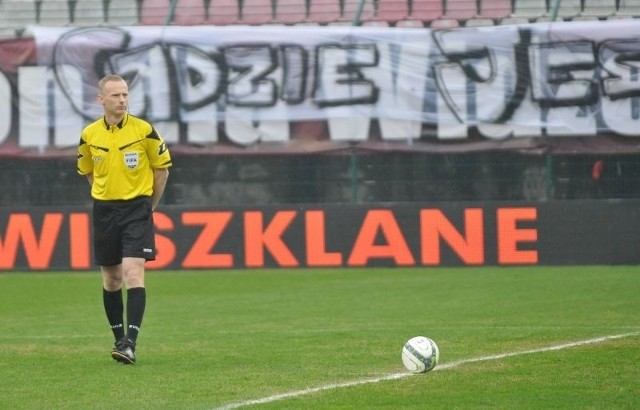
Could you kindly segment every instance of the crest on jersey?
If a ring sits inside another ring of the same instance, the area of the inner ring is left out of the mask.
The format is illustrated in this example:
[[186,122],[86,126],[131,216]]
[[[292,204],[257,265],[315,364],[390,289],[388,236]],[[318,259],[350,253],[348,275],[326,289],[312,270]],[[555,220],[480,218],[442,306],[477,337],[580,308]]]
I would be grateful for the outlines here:
[[126,166],[130,169],[135,169],[138,164],[138,158],[139,160],[138,153],[136,152],[125,152],[124,155],[124,161]]

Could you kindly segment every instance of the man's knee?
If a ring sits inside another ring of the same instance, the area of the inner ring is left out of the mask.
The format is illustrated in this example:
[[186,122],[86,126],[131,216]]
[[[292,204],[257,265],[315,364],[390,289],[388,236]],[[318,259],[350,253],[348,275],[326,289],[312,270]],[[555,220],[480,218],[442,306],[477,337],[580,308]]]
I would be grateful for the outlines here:
[[125,285],[127,289],[137,287],[144,287],[144,274],[145,270],[144,263],[144,259],[136,258],[125,258],[125,261],[123,261],[124,279]]
[[123,279],[122,266],[120,265],[116,265],[112,266],[102,266],[101,269],[103,280],[103,285],[106,290],[111,291],[115,291],[121,288]]

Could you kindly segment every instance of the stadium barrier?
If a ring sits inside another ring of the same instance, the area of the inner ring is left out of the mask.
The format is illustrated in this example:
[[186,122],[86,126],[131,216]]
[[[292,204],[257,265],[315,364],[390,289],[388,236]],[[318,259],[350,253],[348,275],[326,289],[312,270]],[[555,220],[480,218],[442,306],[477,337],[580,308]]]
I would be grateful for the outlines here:
[[[183,269],[359,267],[395,266],[419,267],[458,266],[479,266],[637,264],[640,260],[636,247],[640,240],[640,200],[628,201],[561,201],[541,203],[511,202],[464,202],[445,204],[316,205],[244,207],[167,207],[155,213],[157,260],[147,263],[150,269]],[[20,209],[0,208],[0,270],[86,270],[92,268],[90,211],[86,208],[72,207],[55,210],[37,207]]]

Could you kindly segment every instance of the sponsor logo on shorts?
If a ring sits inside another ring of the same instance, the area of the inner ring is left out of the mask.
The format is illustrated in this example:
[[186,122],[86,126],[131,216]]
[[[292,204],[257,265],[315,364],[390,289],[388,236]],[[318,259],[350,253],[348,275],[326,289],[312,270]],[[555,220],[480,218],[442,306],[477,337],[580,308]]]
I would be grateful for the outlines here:
[[143,248],[143,252],[146,253],[152,253],[153,251],[152,249],[148,248]]

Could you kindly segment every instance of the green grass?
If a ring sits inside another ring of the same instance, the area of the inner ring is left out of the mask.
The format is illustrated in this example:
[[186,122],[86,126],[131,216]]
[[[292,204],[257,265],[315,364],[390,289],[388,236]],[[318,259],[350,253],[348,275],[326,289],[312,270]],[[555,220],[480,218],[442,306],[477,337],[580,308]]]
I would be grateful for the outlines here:
[[[477,362],[463,362],[468,359],[524,351],[611,335],[640,332],[640,268],[632,266],[592,267],[282,270],[147,272],[148,307],[138,345],[138,363],[134,366],[120,365],[109,358],[112,339],[102,307],[99,273],[0,273],[0,409],[98,409],[129,408],[152,409],[208,409],[284,393],[404,372],[400,358],[401,345],[412,336],[425,335],[434,339],[441,349],[441,367],[426,374],[326,390],[254,406],[263,409],[466,408],[640,408],[640,334],[563,349]],[[446,366],[462,360],[462,365]]]

